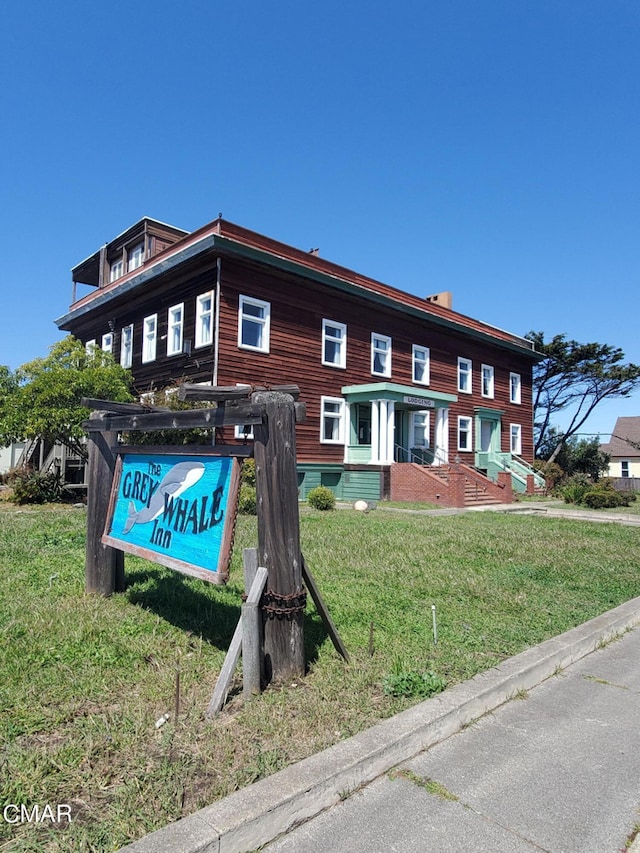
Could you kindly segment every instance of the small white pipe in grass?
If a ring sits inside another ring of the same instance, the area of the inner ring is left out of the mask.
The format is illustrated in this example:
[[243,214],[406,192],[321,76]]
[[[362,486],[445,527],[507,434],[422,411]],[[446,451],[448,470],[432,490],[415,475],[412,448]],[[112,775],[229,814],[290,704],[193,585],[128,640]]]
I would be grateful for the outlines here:
[[436,611],[436,607],[433,603],[431,607],[432,611],[433,635],[434,641],[434,645],[437,645],[437,630]]

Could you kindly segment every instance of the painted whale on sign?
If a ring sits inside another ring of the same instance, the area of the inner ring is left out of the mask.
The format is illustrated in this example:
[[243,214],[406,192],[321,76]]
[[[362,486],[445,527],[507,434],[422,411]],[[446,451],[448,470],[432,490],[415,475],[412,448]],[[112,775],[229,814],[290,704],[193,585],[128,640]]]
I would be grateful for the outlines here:
[[165,506],[165,497],[171,497],[176,498],[201,479],[204,473],[205,465],[201,462],[190,461],[192,462],[181,462],[173,466],[164,477],[150,499],[149,505],[138,511],[131,500],[129,504],[128,516],[123,529],[124,534],[128,533],[136,524],[144,524],[153,521],[161,515]]

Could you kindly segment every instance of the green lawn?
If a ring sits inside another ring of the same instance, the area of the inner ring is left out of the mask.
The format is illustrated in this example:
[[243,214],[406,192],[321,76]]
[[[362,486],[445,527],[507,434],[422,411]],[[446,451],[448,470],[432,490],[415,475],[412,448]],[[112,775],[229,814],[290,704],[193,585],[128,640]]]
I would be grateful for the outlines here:
[[[204,713],[239,614],[241,589],[241,548],[256,545],[255,519],[239,517],[230,583],[222,589],[127,556],[128,591],[107,599],[84,595],[84,510],[61,507],[37,509],[0,506],[0,726],[2,803],[71,804],[73,823],[62,829],[0,823],[0,851],[109,851],[364,728],[417,700],[390,696],[382,688],[389,674],[432,671],[451,685],[640,594],[640,531],[630,527],[508,514],[470,513],[445,517],[375,511],[366,514],[345,510],[325,514],[304,508],[301,515],[302,548],[353,660],[347,666],[336,654],[310,604],[306,622],[308,677],[268,691],[245,707],[237,691],[216,722],[206,723]],[[431,604],[437,605],[438,645],[433,647]],[[156,730],[155,721],[168,712],[170,722]]]

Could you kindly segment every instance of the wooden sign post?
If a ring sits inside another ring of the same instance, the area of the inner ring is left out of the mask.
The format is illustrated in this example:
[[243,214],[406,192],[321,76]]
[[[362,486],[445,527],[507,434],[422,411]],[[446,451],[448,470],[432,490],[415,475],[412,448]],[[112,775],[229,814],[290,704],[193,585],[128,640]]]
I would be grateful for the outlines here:
[[254,454],[256,470],[258,533],[258,563],[268,571],[267,588],[263,597],[265,676],[268,683],[305,675],[303,626],[306,595],[302,581],[302,560],[300,550],[294,400],[291,395],[277,391],[259,391],[252,394],[252,402],[264,407],[263,422],[254,427]]

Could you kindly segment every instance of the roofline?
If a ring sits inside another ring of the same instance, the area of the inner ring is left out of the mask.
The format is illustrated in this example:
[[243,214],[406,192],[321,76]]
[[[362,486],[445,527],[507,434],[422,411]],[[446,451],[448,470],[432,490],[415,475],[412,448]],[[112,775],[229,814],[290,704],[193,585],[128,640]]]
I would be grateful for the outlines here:
[[[538,361],[545,357],[535,351],[533,343],[526,339],[480,321],[474,321],[498,332],[510,335],[514,340],[505,339],[441,315],[432,310],[432,303],[426,303],[424,308],[395,299],[391,296],[377,292],[366,286],[271,252],[219,234],[220,220],[214,222],[185,237],[186,245],[182,248],[175,244],[147,263],[141,272],[110,284],[100,291],[83,297],[82,304],[55,320],[56,325],[61,329],[92,311],[137,288],[158,276],[166,273],[198,255],[207,252],[219,251],[221,255],[241,258],[297,275],[344,292],[354,294],[380,305],[464,334],[479,340],[497,345]],[[195,239],[188,238],[203,232],[203,236]],[[393,288],[400,295],[412,296]]]

